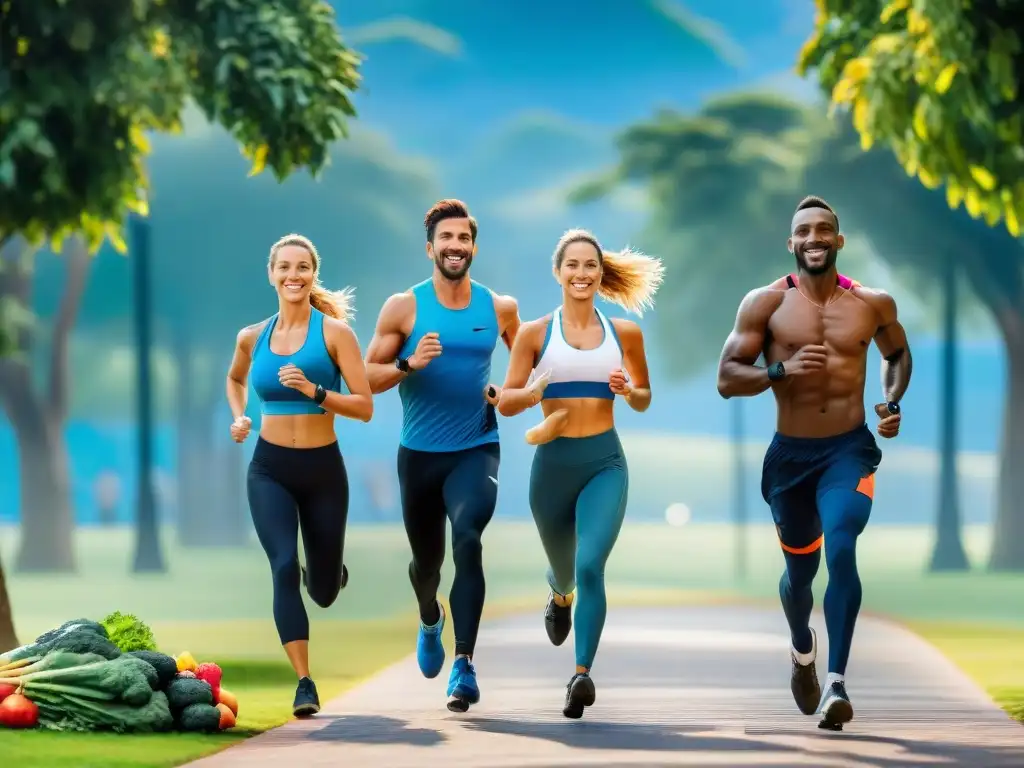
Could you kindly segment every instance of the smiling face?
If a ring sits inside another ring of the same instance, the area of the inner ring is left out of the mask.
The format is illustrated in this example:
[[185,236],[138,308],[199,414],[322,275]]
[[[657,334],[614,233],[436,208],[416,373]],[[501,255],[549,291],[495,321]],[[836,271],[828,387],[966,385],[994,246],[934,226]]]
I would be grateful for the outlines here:
[[569,244],[565,247],[555,273],[557,279],[562,286],[565,299],[582,300],[592,300],[601,284],[602,266],[598,251],[592,243],[584,241],[577,241]]
[[301,245],[287,244],[280,246],[272,256],[268,269],[270,281],[275,288],[281,301],[309,303],[309,295],[315,281],[317,264],[311,252]]
[[813,207],[800,210],[794,215],[792,223],[792,234],[788,241],[788,248],[795,256],[799,270],[810,275],[821,275],[835,267],[839,250],[844,246],[844,239],[838,230],[836,217],[831,211],[821,208]]
[[427,252],[434,262],[437,268],[446,279],[454,281],[466,277],[476,251],[470,218],[453,217],[443,219],[436,224],[432,240],[427,243]]

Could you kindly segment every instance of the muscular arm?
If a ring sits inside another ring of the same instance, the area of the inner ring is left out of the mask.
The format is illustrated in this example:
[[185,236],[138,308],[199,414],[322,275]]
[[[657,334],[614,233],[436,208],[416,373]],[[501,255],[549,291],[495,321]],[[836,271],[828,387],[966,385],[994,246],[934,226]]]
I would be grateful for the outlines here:
[[384,304],[379,315],[374,334],[368,346],[365,361],[365,368],[371,392],[376,394],[388,391],[409,375],[397,369],[394,363],[405,340],[404,325],[410,313],[415,311],[415,300],[411,293],[393,294]]
[[327,338],[333,359],[338,366],[350,393],[327,392],[321,407],[332,413],[365,422],[369,422],[373,414],[373,400],[357,337],[351,327],[330,317],[327,321]]
[[651,394],[648,367],[642,331],[637,323],[630,320],[615,318],[612,322],[623,348],[624,364],[631,381],[631,388],[629,394],[625,398],[630,407],[639,412],[646,411],[651,402]]
[[226,379],[226,395],[234,420],[245,415],[248,394],[247,379],[252,361],[252,353],[255,342],[266,321],[262,323],[244,328],[237,334],[235,348]]
[[536,361],[536,356],[539,352],[546,332],[546,318],[523,324],[516,335],[511,351],[509,364],[497,408],[500,414],[507,417],[514,416],[537,404],[536,392],[526,386]]
[[499,332],[508,349],[511,351],[517,334],[521,326],[521,322],[516,299],[510,296],[500,296],[493,293],[495,309],[499,325]]
[[882,358],[881,377],[883,396],[886,402],[899,402],[908,388],[912,373],[912,358],[905,330],[899,321],[895,300],[889,294],[882,292],[874,292],[869,301],[879,314],[879,326],[874,338]]
[[736,396],[755,396],[771,388],[766,368],[754,365],[763,350],[766,338],[769,319],[781,302],[783,293],[766,288],[761,288],[748,293],[740,304],[735,324],[725,343],[719,363],[717,386],[720,395],[726,399]]

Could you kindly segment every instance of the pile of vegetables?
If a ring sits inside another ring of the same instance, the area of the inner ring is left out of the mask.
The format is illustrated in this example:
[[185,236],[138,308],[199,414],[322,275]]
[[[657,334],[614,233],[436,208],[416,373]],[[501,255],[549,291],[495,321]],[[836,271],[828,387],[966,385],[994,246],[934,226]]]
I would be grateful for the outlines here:
[[135,616],[115,612],[98,622],[85,619],[72,620],[39,636],[35,641],[0,656],[0,728],[43,728],[62,731],[164,732],[173,730],[211,732],[235,727],[238,711],[237,698],[221,685],[223,671],[214,663],[198,664],[187,651],[175,658],[159,652],[151,629]]

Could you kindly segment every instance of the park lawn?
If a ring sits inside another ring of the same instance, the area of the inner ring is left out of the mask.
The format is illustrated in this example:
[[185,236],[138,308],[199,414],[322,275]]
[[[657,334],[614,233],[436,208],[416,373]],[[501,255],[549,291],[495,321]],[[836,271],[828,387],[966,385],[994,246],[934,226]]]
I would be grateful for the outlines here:
[[989,624],[934,622],[910,622],[908,626],[942,652],[991,696],[993,700],[1012,717],[1024,724],[1024,628]]

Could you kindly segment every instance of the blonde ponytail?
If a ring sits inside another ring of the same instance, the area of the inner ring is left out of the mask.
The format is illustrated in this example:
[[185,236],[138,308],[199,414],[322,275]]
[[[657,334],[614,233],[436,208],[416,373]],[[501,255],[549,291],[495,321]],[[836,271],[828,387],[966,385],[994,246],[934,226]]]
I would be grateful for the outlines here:
[[585,242],[593,246],[599,254],[602,267],[602,278],[597,294],[604,300],[614,303],[639,316],[646,310],[654,308],[654,296],[664,279],[664,267],[660,259],[646,255],[629,247],[617,252],[603,249],[593,234],[584,229],[574,229],[566,232],[559,241],[554,254],[554,265],[556,269],[560,268],[564,252],[569,245],[576,242]]
[[342,321],[348,321],[355,313],[353,294],[354,290],[350,286],[338,291],[330,291],[321,284],[319,274],[321,260],[318,251],[309,239],[299,234],[289,234],[278,240],[270,249],[269,264],[273,266],[278,252],[282,247],[291,246],[301,247],[309,253],[312,261],[314,275],[309,297],[311,306],[326,315]]
[[597,293],[604,299],[616,304],[641,317],[646,309],[654,309],[654,296],[663,281],[664,267],[660,259],[649,256],[628,247],[618,252],[602,251],[602,281]]
[[317,281],[311,289],[309,298],[312,306],[325,315],[344,321],[349,319],[354,313],[353,288],[349,287],[336,291],[329,291]]

